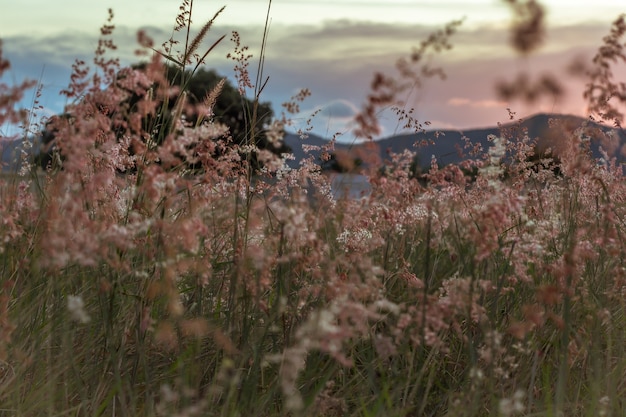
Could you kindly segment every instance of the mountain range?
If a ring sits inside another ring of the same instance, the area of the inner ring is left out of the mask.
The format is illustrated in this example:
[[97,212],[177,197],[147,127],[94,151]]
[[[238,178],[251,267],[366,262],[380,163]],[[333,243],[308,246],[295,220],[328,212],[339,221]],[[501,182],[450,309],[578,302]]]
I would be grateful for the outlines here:
[[[460,153],[467,141],[473,144],[480,144],[485,152],[492,145],[487,138],[491,135],[500,136],[507,133],[513,137],[523,137],[524,129],[530,139],[537,139],[537,148],[544,149],[550,146],[558,155],[558,149],[562,147],[569,138],[561,128],[550,128],[550,120],[561,122],[569,131],[585,125],[582,137],[589,138],[591,151],[596,159],[602,157],[601,147],[606,150],[621,163],[626,162],[626,156],[620,151],[626,144],[626,130],[617,129],[576,116],[540,113],[522,120],[491,127],[465,130],[430,130],[414,133],[396,135],[375,141],[375,152],[380,159],[387,160],[391,153],[400,153],[408,149],[416,152],[420,167],[428,167],[432,156],[436,157],[438,164],[443,165],[459,162],[468,157]],[[303,159],[312,156],[317,163],[321,163],[322,147],[328,143],[327,139],[310,133],[304,140],[296,133],[286,133],[284,142],[291,148],[295,158],[287,163],[293,168],[298,167]],[[0,160],[3,171],[15,171],[15,160],[19,160],[20,151],[23,145],[21,140],[15,141],[0,141]],[[351,144],[335,143],[335,152],[339,155],[344,155],[343,159],[364,159],[363,156],[372,153],[371,146],[361,143]],[[413,146],[417,143],[428,143],[421,146]],[[34,144],[33,149],[39,149],[38,144]],[[308,153],[303,149],[303,145],[309,149]]]
[[[572,131],[584,125],[581,136],[590,140],[590,148],[595,158],[602,158],[601,147],[621,163],[626,161],[626,157],[620,150],[626,143],[626,130],[616,129],[578,116],[541,113],[524,119],[492,127],[463,130],[430,130],[414,133],[396,135],[375,141],[377,156],[383,160],[388,160],[391,153],[401,153],[407,149],[416,152],[420,167],[429,167],[432,156],[435,156],[439,165],[457,164],[469,156],[460,153],[468,141],[473,144],[480,144],[485,152],[493,145],[488,138],[491,134],[498,137],[506,135],[516,139],[527,135],[530,140],[537,140],[537,147],[540,152],[550,147],[556,155],[570,138],[564,131]],[[302,148],[303,144],[315,148],[328,143],[326,139],[312,134],[303,140],[298,134],[288,133],[285,137],[286,144],[291,148],[296,159],[288,163],[295,168],[308,155],[312,155],[319,161],[322,150],[312,150],[307,154]],[[353,159],[359,158],[364,154],[366,145],[361,143],[350,145],[336,142],[334,150]],[[551,127],[551,121],[560,122],[560,127]],[[422,143],[419,147],[413,145]]]
[[[22,151],[25,147],[22,138],[14,140],[8,140],[0,137],[0,172],[17,172]],[[32,152],[37,153],[39,152],[39,141],[34,140],[32,148],[27,150],[28,153]]]

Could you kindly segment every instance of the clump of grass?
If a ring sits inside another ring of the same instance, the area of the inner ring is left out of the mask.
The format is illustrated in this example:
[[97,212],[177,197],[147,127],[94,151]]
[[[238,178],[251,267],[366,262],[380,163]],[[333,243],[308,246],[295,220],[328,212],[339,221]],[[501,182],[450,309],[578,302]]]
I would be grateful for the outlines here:
[[[207,55],[196,55],[213,20],[175,56],[173,40],[140,71],[125,68],[121,88],[117,61],[105,58],[114,45],[106,39],[114,28],[108,21],[97,53],[99,69],[94,76],[78,61],[66,96],[79,98],[72,108],[73,117],[55,120],[59,162],[43,175],[0,182],[0,402],[2,415],[111,415],[116,416],[215,415],[301,415],[305,416],[388,415],[478,416],[623,414],[625,306],[624,229],[626,190],[622,170],[609,160],[603,164],[590,158],[581,130],[557,125],[569,139],[556,159],[530,166],[534,150],[527,137],[503,131],[488,150],[459,166],[439,167],[434,160],[423,182],[411,174],[412,151],[393,156],[386,166],[370,170],[371,193],[360,199],[333,199],[327,181],[311,158],[292,171],[272,154],[263,153],[265,168],[255,174],[246,153],[254,151],[258,129],[254,107],[248,110],[248,142],[242,147],[233,145],[225,128],[207,119],[196,126],[187,126],[174,109],[173,125],[161,124],[171,95],[163,60],[185,67],[196,56],[195,69]],[[254,86],[247,71],[248,56],[235,35],[239,88],[253,90],[257,102],[265,82],[260,74]],[[12,119],[23,85],[2,101],[1,121]],[[189,34],[193,2],[185,0],[176,23]],[[129,90],[141,93],[134,113],[123,107]],[[436,45],[446,45],[455,25],[430,39]],[[285,115],[272,132],[278,141],[288,119]],[[293,110],[307,94],[306,89],[284,108]],[[367,116],[362,130],[373,133],[375,120]],[[173,109],[184,108],[185,94],[180,94]],[[141,34],[141,44],[148,48],[154,43]],[[197,166],[192,173],[185,166],[190,160]],[[379,103],[374,95],[367,114]],[[111,126],[124,126],[123,136]]]

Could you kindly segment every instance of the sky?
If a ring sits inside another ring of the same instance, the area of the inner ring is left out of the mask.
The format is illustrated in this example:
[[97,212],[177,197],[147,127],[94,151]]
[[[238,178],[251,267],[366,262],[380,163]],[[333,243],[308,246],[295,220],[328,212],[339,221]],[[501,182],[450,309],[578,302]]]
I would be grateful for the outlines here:
[[[584,81],[565,77],[565,69],[574,58],[590,60],[615,19],[626,10],[622,0],[545,0],[549,27],[544,45],[532,55],[522,58],[509,47],[508,34],[512,13],[503,0],[273,0],[271,4],[269,33],[263,74],[270,77],[260,100],[272,102],[276,114],[280,115],[281,105],[302,88],[309,88],[312,94],[301,106],[301,112],[295,116],[293,129],[306,127],[309,119],[314,133],[329,137],[338,132],[343,134],[342,140],[350,141],[351,120],[364,103],[375,71],[396,75],[394,64],[398,59],[409,56],[413,47],[452,20],[465,19],[459,30],[451,39],[453,49],[428,58],[430,65],[442,67],[447,76],[445,80],[429,79],[405,96],[405,107],[422,123],[429,122],[431,128],[467,129],[494,125],[508,120],[508,107],[521,117],[540,112],[550,112],[586,115],[581,95]],[[181,2],[177,0],[0,0],[0,38],[3,42],[3,54],[13,65],[1,81],[12,85],[24,78],[39,80],[43,84],[42,113],[50,115],[61,111],[66,103],[57,92],[67,86],[72,64],[76,58],[92,60],[101,24],[106,20],[108,7],[114,10],[114,39],[119,47],[117,53],[125,65],[136,62],[136,31],[144,28],[158,45],[170,38]],[[225,34],[227,38],[208,56],[207,65],[233,80],[233,63],[225,57],[234,48],[229,40],[231,31],[237,30],[253,55],[249,68],[254,79],[268,4],[267,0],[195,0],[193,4],[193,30],[200,27],[225,5],[205,41],[204,48],[208,48],[216,39]],[[567,87],[567,95],[560,101],[546,99],[531,105],[517,101],[503,102],[496,94],[494,84],[500,80],[512,80],[521,70],[536,74],[552,71]],[[402,132],[402,127],[391,111],[382,112],[383,136]],[[617,68],[618,74],[626,78],[625,68]],[[32,101],[32,94],[24,100],[27,107]]]

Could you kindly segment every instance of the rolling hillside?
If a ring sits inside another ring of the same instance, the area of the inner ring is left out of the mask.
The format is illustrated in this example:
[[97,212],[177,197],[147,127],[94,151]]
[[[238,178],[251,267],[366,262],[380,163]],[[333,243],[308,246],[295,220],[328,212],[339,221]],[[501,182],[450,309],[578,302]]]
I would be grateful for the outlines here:
[[[620,152],[620,148],[626,144],[626,132],[622,130],[615,130],[615,138],[612,145],[607,144],[609,138],[607,134],[612,128],[592,122],[580,117],[551,114],[538,114],[525,120],[521,124],[511,123],[502,126],[467,130],[462,132],[457,130],[426,131],[422,133],[397,135],[377,141],[379,155],[383,159],[388,159],[390,153],[399,153],[406,149],[416,150],[421,166],[427,166],[434,154],[441,166],[462,161],[467,155],[460,154],[459,150],[463,151],[466,141],[462,138],[466,138],[473,144],[480,144],[486,151],[490,145],[488,135],[500,136],[504,130],[514,137],[521,137],[523,129],[527,129],[529,138],[533,139],[537,138],[539,148],[550,147],[557,152],[567,138],[562,132],[549,126],[549,119],[558,120],[564,122],[568,128],[575,129],[587,122],[587,127],[583,134],[591,139],[591,149],[596,159],[601,157],[600,146],[607,150],[614,148],[609,153],[617,158],[618,162],[626,162],[626,157]],[[297,160],[291,162],[291,166],[296,166],[307,155],[302,149],[302,144],[320,146],[327,142],[323,138],[313,135],[304,140],[293,134],[288,134],[284,140],[292,149]],[[336,148],[356,157],[362,145],[347,145],[337,144]],[[414,143],[429,142],[426,146],[415,147]],[[319,158],[320,151],[314,151],[310,153]]]
[[[488,135],[501,135],[501,127],[493,127],[467,130],[462,132],[457,130],[425,131],[421,133],[396,135],[376,142],[380,158],[388,159],[390,153],[399,153],[406,149],[417,151],[420,166],[427,166],[434,154],[440,165],[457,163],[468,156],[459,153],[464,147],[466,137],[472,144],[479,144],[486,150],[490,145]],[[539,138],[538,143],[540,147],[544,148],[549,146],[557,150],[567,138],[556,129],[549,129],[549,119],[561,120],[569,127],[574,129],[587,122],[584,135],[590,138],[592,152],[596,158],[601,158],[600,145],[612,152],[608,152],[617,158],[618,162],[626,162],[626,158],[620,150],[626,143],[626,130],[616,130],[612,146],[607,144],[607,134],[612,128],[588,121],[580,117],[551,114],[538,114],[525,120],[520,125],[513,123],[503,125],[504,130],[509,131],[513,137],[519,137],[523,127],[527,129],[530,139]],[[295,169],[305,157],[311,155],[319,162],[320,148],[327,143],[327,139],[311,134],[304,140],[294,133],[286,133],[285,143],[292,149],[295,159],[288,164]],[[0,142],[0,154],[3,172],[16,170],[14,161],[18,159],[22,145],[20,140],[12,142]],[[354,145],[336,144],[336,149],[355,157],[364,149],[363,145]],[[429,142],[426,146],[415,147],[414,143]],[[303,149],[303,145],[313,149],[306,153]]]

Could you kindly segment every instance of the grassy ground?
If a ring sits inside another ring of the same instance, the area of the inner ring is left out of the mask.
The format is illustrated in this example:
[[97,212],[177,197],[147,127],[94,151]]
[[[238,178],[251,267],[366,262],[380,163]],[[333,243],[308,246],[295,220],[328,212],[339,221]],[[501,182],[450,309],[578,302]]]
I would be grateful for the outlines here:
[[[464,166],[436,167],[422,179],[411,177],[412,154],[397,155],[389,166],[373,168],[368,174],[372,192],[363,199],[334,199],[328,195],[328,180],[313,163],[286,172],[275,157],[265,154],[266,173],[255,173],[244,157],[250,148],[233,146],[208,122],[203,128],[222,149],[217,157],[197,128],[164,134],[161,146],[150,145],[154,127],[131,130],[122,140],[111,131],[109,115],[94,110],[92,100],[102,100],[122,112],[123,93],[112,86],[105,95],[98,89],[85,90],[75,121],[56,125],[63,162],[44,176],[0,177],[0,416],[281,416],[605,416],[626,414],[625,250],[626,186],[621,168],[591,160],[579,131],[565,131],[569,139],[558,158],[532,165],[533,148],[527,137],[503,135]],[[146,118],[156,106],[145,88],[139,107]],[[204,165],[192,175],[185,170],[189,158],[198,158]],[[146,72],[155,77],[163,63],[155,58]],[[515,155],[504,165],[503,155]]]

